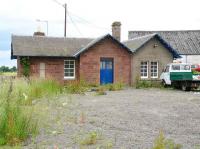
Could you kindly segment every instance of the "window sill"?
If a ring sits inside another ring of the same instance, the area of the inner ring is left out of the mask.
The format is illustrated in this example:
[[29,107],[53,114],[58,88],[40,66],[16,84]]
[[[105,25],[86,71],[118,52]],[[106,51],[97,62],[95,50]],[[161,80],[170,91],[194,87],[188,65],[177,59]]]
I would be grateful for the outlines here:
[[158,79],[158,77],[151,77],[151,79]]
[[75,80],[75,77],[64,77],[64,80]]

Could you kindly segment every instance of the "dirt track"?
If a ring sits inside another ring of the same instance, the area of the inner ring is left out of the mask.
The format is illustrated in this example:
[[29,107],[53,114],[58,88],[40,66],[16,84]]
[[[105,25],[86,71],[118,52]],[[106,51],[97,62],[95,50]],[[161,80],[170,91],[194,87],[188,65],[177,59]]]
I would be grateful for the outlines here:
[[55,100],[42,100],[34,105],[41,111],[39,115],[43,115],[43,119],[41,121],[43,129],[40,130],[40,134],[27,146],[24,148],[45,148],[52,149],[56,146],[62,149],[66,148],[75,149],[81,148],[78,140],[88,132],[95,131],[102,135],[95,145],[86,146],[82,146],[82,148],[91,149],[104,146],[110,142],[112,143],[114,149],[150,149],[155,138],[162,129],[167,138],[174,139],[176,143],[182,144],[184,149],[194,149],[195,146],[200,145],[200,92],[186,92],[170,90],[148,89],[147,90],[141,89],[127,89],[122,91],[108,92],[108,95],[97,96],[92,93],[88,93],[85,95],[62,96]]

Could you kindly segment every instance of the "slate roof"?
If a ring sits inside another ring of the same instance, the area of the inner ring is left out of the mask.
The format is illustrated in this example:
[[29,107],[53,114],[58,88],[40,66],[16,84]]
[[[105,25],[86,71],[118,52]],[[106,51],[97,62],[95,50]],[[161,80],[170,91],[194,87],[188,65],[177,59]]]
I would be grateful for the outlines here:
[[174,48],[173,50],[173,47],[168,43],[159,35],[155,33],[151,34],[150,34],[134,38],[123,42],[129,49],[132,49],[130,50],[134,53],[141,48],[146,44],[152,39],[154,38],[158,39],[161,43],[165,47],[169,50],[170,54],[171,52],[174,58],[180,58],[180,56]]
[[66,38],[39,36],[19,36],[13,35],[12,37],[12,41],[11,58],[16,58],[16,56],[35,56],[56,57],[76,57],[80,55],[83,52],[102,40],[106,38],[110,38],[120,46],[131,52],[131,50],[124,45],[109,34],[105,35],[95,39],[89,38]]
[[127,51],[132,52],[131,49],[129,49],[126,45],[121,42],[120,42],[112,36],[110,34],[106,34],[106,35],[101,36],[97,38],[92,41],[87,45],[84,47],[73,56],[78,56],[79,55],[83,52],[87,50],[94,45],[99,42],[106,38],[109,38],[115,42],[120,46],[123,48],[125,48]]
[[148,34],[148,35],[137,37],[123,42],[126,46],[130,48],[132,52],[136,52],[136,50],[137,50],[142,46],[156,35],[157,34]]
[[200,30],[184,30],[180,31],[129,31],[129,39],[131,39],[142,36],[155,33],[159,34],[163,39],[167,42],[175,49],[176,49],[179,54],[184,55],[199,55],[200,53]]
[[87,45],[92,41],[95,39],[89,38],[72,38],[56,37],[36,36],[19,36],[13,35],[12,38],[12,47],[11,54],[13,58],[16,58],[16,56],[42,56],[61,57],[71,57],[81,49]]

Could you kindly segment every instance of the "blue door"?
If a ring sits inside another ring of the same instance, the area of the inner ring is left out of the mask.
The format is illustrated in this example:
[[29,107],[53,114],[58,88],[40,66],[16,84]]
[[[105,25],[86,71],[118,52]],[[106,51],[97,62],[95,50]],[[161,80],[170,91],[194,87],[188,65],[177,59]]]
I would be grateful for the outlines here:
[[113,83],[113,59],[103,58],[102,58],[100,62],[101,66],[100,64],[100,84],[106,84]]

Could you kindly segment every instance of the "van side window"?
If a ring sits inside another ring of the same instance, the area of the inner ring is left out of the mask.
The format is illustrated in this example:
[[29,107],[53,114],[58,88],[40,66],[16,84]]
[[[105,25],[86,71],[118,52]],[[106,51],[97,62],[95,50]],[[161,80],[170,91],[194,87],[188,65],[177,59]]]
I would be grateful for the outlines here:
[[172,65],[172,70],[180,70],[180,65]]
[[169,66],[166,66],[165,71],[165,72],[169,72]]
[[190,70],[190,65],[183,65],[181,69],[182,70]]

